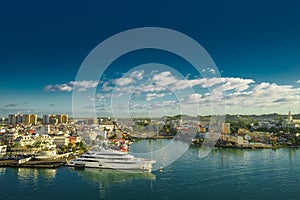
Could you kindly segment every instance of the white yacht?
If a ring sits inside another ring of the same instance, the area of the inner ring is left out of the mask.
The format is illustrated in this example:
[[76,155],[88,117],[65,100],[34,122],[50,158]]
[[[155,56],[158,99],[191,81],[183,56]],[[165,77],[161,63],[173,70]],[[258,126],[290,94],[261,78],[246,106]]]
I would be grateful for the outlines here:
[[142,158],[137,158],[132,155],[130,155],[126,152],[119,151],[110,149],[106,149],[102,147],[101,147],[97,150],[91,150],[85,153],[81,156],[80,157],[70,161],[70,162],[66,165],[70,167],[87,168],[91,168],[110,169],[125,170],[148,171],[150,172],[152,168],[152,164],[156,162],[153,160],[146,159]]

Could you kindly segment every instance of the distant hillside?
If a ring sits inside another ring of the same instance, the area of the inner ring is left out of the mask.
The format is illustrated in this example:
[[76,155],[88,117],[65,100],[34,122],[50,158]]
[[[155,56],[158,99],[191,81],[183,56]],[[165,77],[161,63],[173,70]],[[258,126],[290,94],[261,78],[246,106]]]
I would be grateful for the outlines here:
[[195,116],[183,115],[176,115],[174,116],[163,116],[161,119],[161,120],[166,121],[167,119],[170,120],[184,120],[182,121],[191,120],[195,120],[199,121],[199,116]]
[[[276,113],[271,113],[273,114],[252,115],[254,114],[248,115],[235,115],[227,114],[226,117],[226,121],[237,121],[243,119],[243,120],[252,121],[264,121],[279,120],[283,120],[287,118],[287,114],[284,115]],[[167,119],[178,120],[182,119],[183,120],[192,120],[209,121],[211,117],[210,115],[204,116],[198,116],[180,115],[176,115],[174,116],[164,116],[160,119],[165,121]],[[300,119],[300,114],[293,114],[293,118],[296,119]]]

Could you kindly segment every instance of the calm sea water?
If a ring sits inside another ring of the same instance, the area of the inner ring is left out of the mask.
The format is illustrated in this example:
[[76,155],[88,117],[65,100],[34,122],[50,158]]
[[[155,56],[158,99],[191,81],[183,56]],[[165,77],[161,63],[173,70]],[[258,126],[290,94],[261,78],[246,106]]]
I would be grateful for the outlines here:
[[[194,147],[188,149],[182,156],[171,165],[164,168],[163,172],[156,171],[152,173],[133,173],[105,170],[96,170],[92,169],[82,170],[74,170],[64,167],[57,169],[37,169],[15,168],[0,168],[0,199],[75,199],[145,199],[232,199],[300,199],[300,149],[255,150],[223,149],[214,149],[208,156],[203,159],[198,159],[198,148]],[[136,141],[132,147],[132,151],[137,151],[141,148],[157,148],[169,142],[169,140],[158,140],[150,141],[146,140]]]

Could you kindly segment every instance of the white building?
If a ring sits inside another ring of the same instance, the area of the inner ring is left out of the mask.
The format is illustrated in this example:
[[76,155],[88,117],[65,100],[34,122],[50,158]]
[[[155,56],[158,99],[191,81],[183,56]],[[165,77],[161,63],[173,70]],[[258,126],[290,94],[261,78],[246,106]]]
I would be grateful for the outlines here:
[[107,123],[103,124],[100,124],[99,126],[99,130],[102,131],[107,131],[109,133],[115,129],[115,125],[112,123]]
[[39,127],[36,128],[36,132],[40,135],[48,135],[49,134],[51,129],[50,130],[50,125],[47,125]]
[[69,144],[69,138],[68,138],[64,136],[55,136],[51,139],[53,139],[53,144],[54,144],[58,147],[60,147],[65,146]]
[[6,154],[7,149],[7,145],[0,145],[0,156],[2,156]]
[[35,142],[35,140],[30,137],[32,136],[20,136],[14,140],[14,143],[18,144],[22,147],[23,147],[27,145],[33,145]]
[[275,124],[265,121],[261,122],[258,122],[258,127],[263,128],[268,128],[269,129],[273,127],[276,127],[276,124]]
[[293,119],[293,116],[291,115],[291,111],[289,111],[287,118],[283,123],[283,125],[282,123],[283,127],[294,128],[299,128],[300,126],[300,120],[298,119]]

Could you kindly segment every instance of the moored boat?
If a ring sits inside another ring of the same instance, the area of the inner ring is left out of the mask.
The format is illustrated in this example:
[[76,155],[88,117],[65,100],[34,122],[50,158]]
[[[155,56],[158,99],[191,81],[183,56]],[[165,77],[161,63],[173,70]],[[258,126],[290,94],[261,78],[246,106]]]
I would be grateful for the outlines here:
[[125,151],[119,151],[111,149],[106,149],[102,147],[98,147],[100,148],[96,150],[91,150],[83,154],[78,158],[71,160],[68,164],[67,162],[67,166],[71,167],[82,168],[93,168],[108,169],[125,170],[144,171],[148,171],[150,172],[152,168],[152,164],[156,162],[153,160],[141,158],[137,158]]

